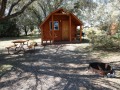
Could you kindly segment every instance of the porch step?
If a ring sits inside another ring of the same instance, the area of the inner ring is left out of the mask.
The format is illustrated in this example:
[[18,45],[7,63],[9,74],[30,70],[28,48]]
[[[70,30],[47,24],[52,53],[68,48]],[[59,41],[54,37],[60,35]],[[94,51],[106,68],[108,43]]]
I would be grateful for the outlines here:
[[48,45],[53,43],[53,41],[51,40],[46,40],[48,41],[43,41],[42,45]]

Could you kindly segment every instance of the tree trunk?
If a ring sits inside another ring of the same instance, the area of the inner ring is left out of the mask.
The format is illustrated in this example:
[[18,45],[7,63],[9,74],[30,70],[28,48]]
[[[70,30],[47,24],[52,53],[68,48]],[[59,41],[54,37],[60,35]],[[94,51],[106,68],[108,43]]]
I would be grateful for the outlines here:
[[28,27],[24,26],[25,35],[27,36],[28,34],[27,28]]
[[0,12],[0,19],[5,17],[2,16],[4,16],[6,7],[7,1],[8,0],[2,0],[1,4],[0,7],[1,5]]

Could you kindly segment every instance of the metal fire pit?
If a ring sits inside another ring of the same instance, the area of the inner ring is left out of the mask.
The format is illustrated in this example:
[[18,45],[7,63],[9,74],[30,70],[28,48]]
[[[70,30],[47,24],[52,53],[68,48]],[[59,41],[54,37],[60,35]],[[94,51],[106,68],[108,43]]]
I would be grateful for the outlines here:
[[115,75],[114,71],[111,66],[107,63],[97,62],[93,62],[89,64],[89,68],[94,72],[100,75],[101,76],[114,77],[115,77]]

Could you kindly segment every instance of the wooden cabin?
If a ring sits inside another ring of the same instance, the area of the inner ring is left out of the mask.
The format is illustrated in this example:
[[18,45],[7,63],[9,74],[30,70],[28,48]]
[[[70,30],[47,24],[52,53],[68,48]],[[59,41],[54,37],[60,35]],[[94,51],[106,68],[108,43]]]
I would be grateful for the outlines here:
[[77,26],[80,26],[79,34],[80,42],[82,41],[82,28],[83,24],[82,21],[81,21],[73,14],[61,8],[59,9],[58,9],[50,13],[43,22],[42,22],[40,26],[41,30],[41,44],[49,44],[47,43],[54,44],[52,43],[57,42],[66,41],[71,42],[75,40],[77,36]]

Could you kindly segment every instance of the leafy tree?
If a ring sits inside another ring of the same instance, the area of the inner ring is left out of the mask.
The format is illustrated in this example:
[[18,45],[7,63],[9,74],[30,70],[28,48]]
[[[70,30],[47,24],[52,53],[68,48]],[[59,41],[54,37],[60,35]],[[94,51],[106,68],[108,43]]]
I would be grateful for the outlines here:
[[36,0],[0,0],[0,21],[7,20],[11,18],[13,18],[23,13],[27,7],[35,1]]
[[[115,25],[116,22],[116,27],[119,26],[117,25],[120,21],[120,13],[119,9],[120,1],[117,0],[113,1],[112,0],[110,1],[106,4],[98,4],[98,7],[97,5],[96,10],[95,8],[92,14],[93,18],[91,16],[92,21],[97,23],[94,23],[94,25],[100,26],[100,28],[104,30],[108,30],[108,32],[113,24]],[[116,28],[114,28],[116,29],[118,28]]]
[[0,37],[16,37],[20,35],[19,30],[16,24],[16,20],[14,19],[10,20],[0,22]]
[[17,24],[21,30],[22,34],[24,32],[27,37],[29,31],[30,33],[33,29],[34,31],[34,27],[37,28],[38,27],[40,22],[42,22],[42,17],[40,11],[36,10],[38,9],[33,6],[29,6],[31,7],[27,8],[25,12],[18,17],[17,18]]
[[[28,34],[29,30],[31,26],[34,26],[34,20],[31,19],[34,17],[31,17],[30,12],[28,14],[27,9],[25,12],[15,19],[17,19],[17,25],[19,28],[21,32],[21,33],[25,33],[26,37]],[[22,18],[22,19],[21,20],[21,18]]]
[[[41,14],[43,17],[43,18],[47,18],[45,17],[51,12],[59,8],[65,0],[41,0],[37,1],[37,3],[38,5],[35,7],[38,12],[38,10],[42,11]],[[38,8],[40,9],[37,9]]]

